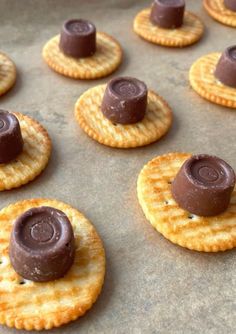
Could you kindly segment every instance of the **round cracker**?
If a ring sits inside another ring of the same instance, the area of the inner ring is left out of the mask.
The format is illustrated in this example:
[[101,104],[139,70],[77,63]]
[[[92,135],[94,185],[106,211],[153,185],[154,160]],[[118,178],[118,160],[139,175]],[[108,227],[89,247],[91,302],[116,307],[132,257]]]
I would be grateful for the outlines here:
[[184,47],[195,43],[202,37],[204,30],[204,26],[201,20],[197,16],[192,13],[185,11],[183,24],[180,28],[176,29],[164,29],[154,25],[150,20],[150,16],[151,8],[147,8],[138,13],[134,21],[134,30],[139,36],[148,41],[152,43],[164,46],[171,47]]
[[[76,319],[81,316],[89,309],[96,300],[101,290],[103,284],[105,271],[105,255],[102,243],[94,227],[80,212],[68,205],[55,200],[45,199],[32,199],[15,203],[0,211],[0,269],[0,323],[12,327],[19,329],[34,330],[51,329],[53,327],[57,327]],[[51,206],[64,212],[68,217],[72,225],[74,231],[76,248],[75,260],[72,266],[66,275],[62,278],[54,281],[42,283],[37,283],[23,279],[16,273],[11,265],[9,257],[9,239],[13,224],[16,218],[23,213],[31,208],[41,206]]]
[[147,110],[144,119],[140,122],[133,124],[129,124],[125,125],[121,124],[114,124],[104,116],[101,110],[101,104],[106,85],[100,85],[86,91],[77,101],[75,107],[75,117],[82,129],[92,138],[102,144],[113,147],[122,148],[129,148],[147,145],[160,139],[170,128],[172,121],[172,112],[165,100],[152,91],[148,90],[148,101]]
[[186,248],[197,251],[212,252],[224,251],[236,247],[236,189],[234,189],[229,206],[225,212],[215,217],[201,217],[190,213],[179,207],[172,196],[171,189],[171,183],[182,165],[192,155],[184,153],[171,153],[165,155],[159,156],[150,161],[142,170],[139,175],[137,185],[137,190],[139,202],[143,210],[146,217],[155,229],[172,242]]
[[211,17],[215,19],[217,21],[221,23],[229,26],[236,27],[236,12],[234,12],[226,8],[224,4],[224,0],[203,0],[203,3],[204,7]]
[[27,116],[17,112],[12,113],[18,118],[24,143],[23,152],[12,161],[8,163],[4,164],[0,164],[0,191],[7,190],[18,187],[27,183],[35,178],[44,170],[48,162],[51,152],[51,141],[47,132],[38,122]]
[[219,59],[221,55],[220,53],[211,53],[213,54],[206,55],[200,58],[192,65],[189,73],[189,77],[190,83],[192,87],[199,95],[208,100],[216,104],[231,108],[236,108],[236,89],[225,85],[220,82],[214,75],[215,69]]
[[105,33],[97,32],[97,51],[93,56],[79,59],[67,56],[59,49],[59,40],[60,36],[58,35],[49,40],[44,47],[42,55],[47,64],[55,71],[65,76],[70,77],[76,79],[95,79],[100,78],[106,76],[110,74],[116,70],[120,64],[122,60],[122,50],[119,43],[112,37]]
[[16,69],[15,65],[11,59],[6,55],[4,53],[0,52],[0,96],[6,93],[14,84],[16,80]]

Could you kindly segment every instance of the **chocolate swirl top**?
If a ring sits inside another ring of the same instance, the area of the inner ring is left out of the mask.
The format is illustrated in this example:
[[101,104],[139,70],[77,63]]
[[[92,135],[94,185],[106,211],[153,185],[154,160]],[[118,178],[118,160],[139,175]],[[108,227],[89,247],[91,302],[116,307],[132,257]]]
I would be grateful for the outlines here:
[[81,19],[77,20],[69,20],[65,22],[64,26],[68,33],[72,34],[73,35],[89,34],[89,33],[93,32],[95,27],[94,26],[91,22],[84,20]]
[[235,62],[236,60],[236,46],[231,46],[233,47],[229,47],[227,50],[227,52],[229,56],[232,60],[233,61]]
[[104,95],[101,108],[102,111],[105,116],[114,123],[129,124],[135,123],[142,120],[144,116],[146,110],[147,104],[147,88],[145,83],[135,78],[129,77],[118,77],[111,80],[107,85]]
[[155,0],[153,3],[151,12],[150,17],[150,19],[153,24],[166,29],[173,29],[181,27],[183,23],[184,12],[185,8],[185,1],[183,0]]
[[236,88],[236,45],[228,47],[225,51],[224,51],[219,60],[216,67],[215,74],[216,78],[222,82],[224,84],[228,86]]
[[235,185],[235,175],[233,169],[223,160],[214,156],[204,155],[197,155],[192,157],[185,162],[176,176],[172,184],[172,194],[177,203],[183,208],[191,213],[203,216],[214,216],[226,210],[230,201],[230,197]]
[[53,247],[58,246],[58,242],[61,242],[63,232],[62,230],[63,228],[67,230],[70,225],[64,222],[67,221],[66,216],[53,209],[44,207],[39,210],[38,209],[34,209],[28,212],[21,217],[20,222],[18,220],[18,230],[16,233],[16,240],[31,251],[38,251]]
[[32,208],[19,217],[15,222],[11,236],[10,249],[10,256],[11,262],[15,270],[23,277],[35,281],[47,281],[56,279],[64,276],[72,264],[74,259],[74,236],[72,227],[67,217],[62,211],[49,207],[40,207],[38,208]]
[[0,110],[0,163],[7,163],[14,159],[22,152],[23,148],[23,141],[19,122],[16,116],[15,115],[4,110]]
[[231,169],[225,167],[225,163],[221,160],[214,157],[208,156],[203,156],[197,159],[196,158],[191,160],[191,163],[188,164],[186,168],[189,174],[189,177],[193,179],[193,182],[198,182],[201,186],[205,187],[224,188],[232,182],[229,176],[231,173]]
[[119,98],[126,99],[133,99],[143,95],[144,90],[145,88],[143,82],[133,78],[118,78],[110,83],[109,89]]
[[184,4],[184,0],[159,0],[159,3],[163,4],[165,6],[169,6],[178,7],[180,5]]
[[86,20],[78,19],[73,19],[65,22],[62,28],[61,33],[60,39],[59,46],[62,52],[66,55],[77,58],[82,58],[92,56],[96,51],[96,29],[94,25],[90,22]]
[[224,0],[225,7],[230,10],[232,11],[236,11],[236,0]]
[[1,111],[0,116],[0,133],[3,134],[1,133],[6,133],[12,125],[13,121],[14,121],[12,117],[11,117],[9,113],[4,113],[6,112]]

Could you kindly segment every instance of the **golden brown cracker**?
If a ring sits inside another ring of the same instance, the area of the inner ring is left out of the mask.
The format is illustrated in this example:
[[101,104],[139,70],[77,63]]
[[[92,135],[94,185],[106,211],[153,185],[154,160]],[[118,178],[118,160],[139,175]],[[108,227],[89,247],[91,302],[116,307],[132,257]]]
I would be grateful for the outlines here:
[[215,69],[219,59],[221,55],[220,53],[212,53],[198,59],[191,67],[189,74],[190,83],[192,87],[199,95],[208,100],[214,103],[227,107],[232,108],[236,108],[236,89],[225,85],[220,82],[214,75]]
[[229,26],[236,27],[236,12],[234,12],[226,8],[224,4],[224,0],[203,0],[203,3],[204,7],[211,17],[221,23]]
[[44,47],[42,55],[47,64],[55,71],[63,75],[76,79],[95,79],[100,78],[106,76],[110,74],[116,70],[120,64],[122,60],[122,50],[119,43],[112,37],[105,33],[97,32],[97,50],[95,54],[91,57],[83,58],[78,59],[64,55],[62,51],[59,48],[59,35],[56,36],[49,40]]
[[[102,243],[94,227],[80,212],[66,204],[55,200],[45,199],[32,199],[15,203],[0,211],[0,307],[0,323],[12,327],[19,329],[34,330],[51,329],[53,327],[58,327],[80,317],[89,309],[96,300],[101,290],[103,284],[105,271],[105,256]],[[37,283],[23,279],[16,273],[11,265],[9,257],[9,240],[12,226],[16,218],[24,212],[31,208],[40,206],[51,206],[64,212],[68,217],[72,225],[74,231],[76,248],[75,261],[68,273],[62,278],[55,281],[43,283]]]
[[0,52],[0,96],[6,93],[14,84],[16,80],[16,69],[15,65],[11,59],[6,55],[4,53]]
[[0,191],[7,190],[18,187],[22,185],[27,183],[35,178],[43,171],[47,164],[51,153],[51,141],[47,132],[38,122],[27,116],[17,112],[14,112],[14,115],[18,118],[20,125],[23,139],[24,143],[23,152],[14,160],[8,163],[4,164],[0,164]]
[[195,43],[202,37],[204,30],[204,26],[201,20],[195,15],[187,11],[185,13],[183,26],[177,29],[164,29],[154,25],[149,19],[151,10],[151,8],[143,10],[137,14],[135,18],[133,27],[135,32],[141,37],[146,40],[152,43],[164,46],[171,47],[184,47]]
[[144,166],[138,177],[137,187],[138,199],[146,217],[155,229],[172,242],[186,248],[198,251],[213,252],[224,251],[236,247],[236,189],[234,189],[229,206],[225,212],[215,217],[201,217],[192,214],[179,207],[172,196],[171,189],[171,183],[182,165],[190,156],[190,154],[182,153],[171,153],[166,155],[158,156]]
[[172,121],[172,112],[169,106],[162,98],[152,91],[148,91],[148,104],[146,113],[144,119],[140,122],[133,124],[129,124],[125,125],[121,124],[114,124],[104,116],[101,110],[101,104],[106,85],[100,85],[86,91],[77,101],[75,107],[75,117],[82,129],[92,138],[102,144],[113,147],[122,148],[129,148],[147,145],[159,139],[167,132],[171,125]]

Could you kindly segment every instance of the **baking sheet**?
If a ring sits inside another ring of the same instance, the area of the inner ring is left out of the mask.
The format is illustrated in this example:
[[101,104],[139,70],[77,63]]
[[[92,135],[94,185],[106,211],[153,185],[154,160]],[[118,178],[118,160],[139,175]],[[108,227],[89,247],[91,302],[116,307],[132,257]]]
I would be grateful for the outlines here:
[[[157,233],[145,219],[136,197],[136,182],[139,171],[146,162],[157,155],[173,151],[202,152],[215,154],[225,159],[236,169],[235,138],[236,111],[217,106],[205,101],[192,91],[188,82],[188,69],[199,56],[215,51],[219,51],[235,43],[235,30],[213,21],[203,9],[200,0],[187,0],[187,7],[199,15],[205,21],[206,29],[204,38],[196,45],[182,49],[169,49],[150,44],[140,39],[132,30],[132,21],[138,11],[149,5],[150,1],[118,0],[89,1],[75,0],[0,0],[1,23],[0,36],[2,50],[12,57],[18,68],[17,84],[7,95],[0,98],[0,107],[25,113],[40,121],[48,130],[53,142],[53,153],[48,168],[33,182],[17,190],[0,193],[0,204],[1,208],[15,201],[35,197],[57,198],[79,209],[94,223],[105,245],[107,261],[107,270],[104,288],[97,302],[84,317],[68,325],[51,331],[56,334],[107,333],[236,333],[235,278],[235,250],[217,254],[206,254],[190,251],[174,245]],[[41,58],[42,47],[49,38],[58,33],[63,20],[74,17],[88,18],[95,23],[98,30],[110,33],[120,41],[124,50],[124,62],[115,75],[130,75],[144,80],[151,89],[155,90],[169,102],[174,111],[174,123],[170,132],[160,141],[147,147],[127,150],[114,149],[103,146],[90,139],[76,124],[73,113],[74,104],[82,92],[96,84],[105,83],[109,78],[89,82],[72,80],[61,76],[50,70]],[[0,334],[19,332],[0,326]]]

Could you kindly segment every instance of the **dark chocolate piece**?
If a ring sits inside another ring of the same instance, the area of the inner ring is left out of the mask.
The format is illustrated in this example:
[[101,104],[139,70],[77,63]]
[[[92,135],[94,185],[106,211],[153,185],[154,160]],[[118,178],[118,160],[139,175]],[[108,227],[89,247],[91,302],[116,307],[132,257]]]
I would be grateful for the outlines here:
[[114,123],[126,124],[130,124],[138,122],[142,120],[145,114],[146,109],[147,105],[147,88],[144,82],[134,78],[128,77],[118,77],[109,81],[106,88],[103,99],[101,109],[105,117]]
[[150,16],[150,19],[153,24],[166,29],[173,29],[181,27],[183,23],[184,14],[185,6],[185,1],[183,0],[155,0],[153,3]]
[[61,32],[59,46],[61,50],[65,55],[70,56],[76,58],[83,58],[92,56],[96,51],[96,29],[94,25],[90,22],[86,20],[78,19],[72,19],[74,20],[69,20],[64,23]]
[[10,244],[10,257],[11,263],[17,273],[24,278],[37,282],[44,282],[54,280],[63,277],[70,268],[74,260],[75,253],[74,236],[72,227],[70,222],[66,215],[61,211],[51,207],[45,207],[32,208],[24,213],[15,221],[11,235]]
[[224,0],[225,7],[230,10],[232,11],[236,11],[236,0]]
[[223,53],[220,58],[217,64],[215,72],[215,77],[224,84],[231,87],[236,88],[236,45],[234,46],[228,47]]
[[7,163],[14,159],[22,152],[23,148],[23,141],[19,122],[17,118],[14,114],[7,112],[9,111],[0,110],[0,163]]
[[174,180],[171,187],[172,194],[175,200],[179,205],[181,207],[191,213],[201,216],[215,216],[225,211],[230,203],[230,197],[235,185],[235,174],[232,168],[223,160],[214,156],[202,154],[200,155],[193,156],[185,162],[179,171]]

